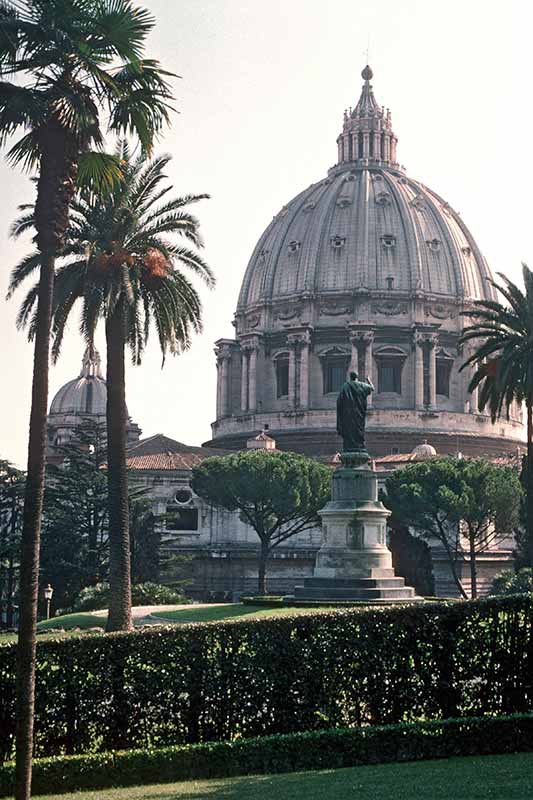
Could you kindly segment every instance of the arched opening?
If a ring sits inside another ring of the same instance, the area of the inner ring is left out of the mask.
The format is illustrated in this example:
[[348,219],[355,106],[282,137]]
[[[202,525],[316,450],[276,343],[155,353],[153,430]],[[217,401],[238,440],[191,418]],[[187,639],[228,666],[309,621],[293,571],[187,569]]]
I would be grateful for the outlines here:
[[274,359],[276,383],[276,395],[277,399],[287,398],[289,394],[289,353],[281,353]]
[[453,363],[453,358],[444,351],[440,350],[436,355],[436,394],[446,397],[450,397],[450,389],[451,375]]
[[402,394],[402,378],[403,366],[406,359],[406,355],[402,349],[397,347],[391,346],[380,348],[375,354],[375,359],[377,364],[378,382],[378,393],[398,394]]
[[333,347],[321,354],[320,357],[322,366],[323,382],[323,394],[338,393],[347,378],[350,360],[350,355],[338,347]]

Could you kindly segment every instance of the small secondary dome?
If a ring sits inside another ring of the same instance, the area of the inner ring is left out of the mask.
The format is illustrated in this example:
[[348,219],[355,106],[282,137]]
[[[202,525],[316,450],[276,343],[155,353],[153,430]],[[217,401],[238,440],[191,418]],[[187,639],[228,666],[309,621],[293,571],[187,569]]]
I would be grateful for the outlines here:
[[417,445],[412,451],[412,455],[419,459],[431,458],[437,455],[437,451],[432,445],[428,444],[427,439],[421,444]]
[[50,408],[50,414],[72,414],[105,415],[107,394],[106,383],[101,371],[101,359],[95,347],[87,347],[82,360],[82,368],[78,377],[62,386],[53,398]]

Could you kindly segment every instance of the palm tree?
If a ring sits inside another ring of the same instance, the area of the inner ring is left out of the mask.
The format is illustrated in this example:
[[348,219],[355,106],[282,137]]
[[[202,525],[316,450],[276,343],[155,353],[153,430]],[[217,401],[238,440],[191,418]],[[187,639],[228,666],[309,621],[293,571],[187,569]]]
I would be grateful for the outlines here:
[[[103,133],[100,112],[108,114],[107,130],[134,133],[147,151],[155,135],[168,119],[170,94],[166,76],[157,63],[143,58],[145,40],[154,23],[151,14],[127,0],[0,0],[0,148],[9,143],[8,160],[38,174],[35,210],[36,242],[40,257],[27,475],[21,553],[21,598],[17,682],[17,743],[16,800],[30,797],[35,667],[35,631],[37,610],[39,542],[43,495],[50,328],[55,261],[63,246],[69,210],[78,179],[89,179],[95,187],[111,183],[121,175],[117,164],[102,152]],[[11,141],[21,131],[21,139]]]
[[479,386],[479,408],[488,406],[493,422],[504,414],[508,415],[511,402],[525,403],[527,412],[526,525],[526,537],[529,566],[533,566],[533,273],[524,263],[523,268],[524,293],[504,275],[499,273],[504,285],[490,281],[506,301],[505,305],[495,300],[480,300],[475,302],[473,308],[462,313],[473,319],[473,324],[466,328],[461,337],[461,342],[478,341],[477,348],[461,367],[473,366],[475,370],[469,386],[471,393]]
[[[126,144],[122,141],[117,152],[124,178],[105,199],[83,190],[73,203],[62,265],[57,269],[53,306],[53,360],[58,358],[68,317],[78,299],[82,302],[81,330],[91,347],[98,319],[104,318],[107,350],[107,416],[110,564],[110,603],[107,630],[126,630],[131,627],[130,551],[126,457],[125,346],[129,345],[134,363],[139,364],[153,323],[164,359],[167,350],[176,355],[191,344],[191,332],[201,330],[201,302],[195,287],[176,266],[183,265],[210,285],[214,284],[211,271],[199,254],[178,240],[172,242],[166,237],[183,237],[197,248],[202,247],[198,220],[183,208],[209,195],[188,195],[167,200],[166,196],[172,187],[166,183],[164,170],[170,159],[167,155],[148,161],[143,155],[132,157]],[[28,326],[30,338],[34,336],[36,328],[35,306],[37,286],[33,286],[22,303],[18,318],[19,326]],[[15,268],[12,275],[10,294],[35,269],[39,253],[32,253]],[[16,236],[33,226],[32,209],[26,206],[11,231]]]

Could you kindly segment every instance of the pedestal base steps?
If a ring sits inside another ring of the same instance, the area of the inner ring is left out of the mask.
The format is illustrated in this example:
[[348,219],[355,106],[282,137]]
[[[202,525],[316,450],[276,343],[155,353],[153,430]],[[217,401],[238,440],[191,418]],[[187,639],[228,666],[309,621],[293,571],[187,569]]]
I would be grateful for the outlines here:
[[369,456],[366,450],[341,453],[341,464],[333,474],[331,500],[320,512],[324,538],[323,544],[317,555],[313,577],[303,579],[303,584],[295,587],[294,596],[286,598],[286,602],[332,604],[345,602],[370,604],[397,603],[420,601],[413,588],[406,586],[404,579],[395,575],[390,552],[386,544],[386,522],[390,513],[378,499],[378,487],[377,474],[369,462]]
[[375,577],[351,579],[333,578],[334,579],[313,577],[305,579],[303,585],[295,587],[294,599],[337,600],[371,600],[408,601],[415,598],[414,588],[406,586],[403,578],[394,575],[394,570],[390,570],[378,570],[382,572],[391,572],[390,577]]

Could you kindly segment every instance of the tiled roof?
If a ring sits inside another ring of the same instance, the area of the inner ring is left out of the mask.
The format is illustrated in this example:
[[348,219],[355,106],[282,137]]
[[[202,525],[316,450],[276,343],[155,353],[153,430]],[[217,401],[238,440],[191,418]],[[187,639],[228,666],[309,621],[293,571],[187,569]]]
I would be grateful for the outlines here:
[[376,464],[387,463],[404,463],[421,460],[427,460],[420,458],[416,453],[402,453],[398,454],[390,454],[385,456],[381,456],[375,459]]
[[229,454],[224,450],[190,446],[172,439],[161,434],[157,434],[140,441],[128,449],[127,458],[127,465],[129,469],[138,470],[190,470],[209,456]]
[[210,455],[216,455],[217,453],[212,453],[206,449],[205,454],[189,453],[161,453],[127,457],[127,465],[128,469],[139,470],[161,470],[165,471],[182,470],[189,470],[200,463]]

